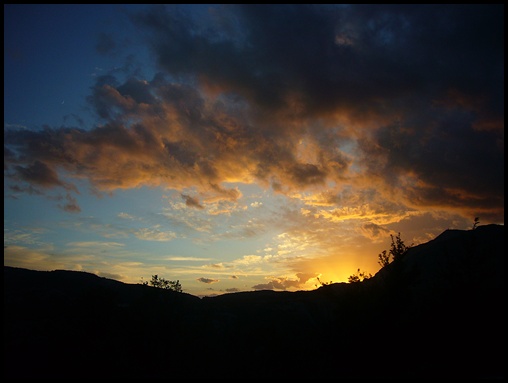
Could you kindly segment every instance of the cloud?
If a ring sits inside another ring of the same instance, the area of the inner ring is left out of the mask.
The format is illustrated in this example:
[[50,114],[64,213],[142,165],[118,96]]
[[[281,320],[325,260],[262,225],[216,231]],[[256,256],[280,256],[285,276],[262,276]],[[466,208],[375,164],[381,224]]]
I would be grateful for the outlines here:
[[[502,54],[500,37],[503,24],[499,12],[503,7],[448,6],[363,6],[265,5],[261,6],[241,5],[220,6],[221,18],[242,27],[232,31],[224,28],[225,23],[210,25],[202,22],[205,28],[173,7],[158,7],[135,16],[136,23],[150,32],[148,41],[157,55],[161,66],[168,72],[180,75],[199,75],[214,86],[239,93],[254,103],[272,110],[288,108],[296,94],[301,100],[301,106],[306,113],[335,109],[340,101],[345,107],[361,110],[369,104],[380,111],[384,105],[375,96],[398,98],[411,87],[426,90],[425,83],[438,84],[441,78],[444,87],[451,82],[467,88],[481,87],[481,81],[471,76],[480,60],[474,55],[482,57],[496,55],[496,62],[482,63],[493,69],[488,86],[493,86],[495,77],[501,74],[499,65]],[[347,36],[354,44],[337,44],[337,36]],[[473,62],[464,62],[458,53],[467,54]],[[428,19],[438,19],[439,23],[428,24]],[[440,64],[435,61],[436,54],[443,58]],[[461,83],[462,78],[468,78],[468,84]],[[424,25],[426,34],[419,33]]]
[[127,213],[122,212],[118,214],[118,217],[123,219],[132,220],[136,218],[131,215]]
[[378,241],[378,240],[383,239],[389,236],[390,235],[390,231],[383,227],[370,222],[364,224],[361,228],[362,233],[368,238]]
[[61,208],[65,211],[72,213],[77,213],[81,212],[81,209],[78,204],[76,198],[74,198],[71,194],[67,193],[65,199],[66,197],[67,202],[64,206],[58,205]]
[[189,207],[192,207],[198,209],[202,209],[204,208],[199,202],[197,199],[187,195],[183,194],[181,194],[182,199],[186,200],[185,201],[185,205]]
[[268,283],[264,284],[258,284],[251,287],[255,290],[278,290],[297,289],[301,287],[309,280],[318,276],[317,274],[301,273],[296,274],[297,279],[290,279],[286,277],[272,278]]
[[134,232],[134,235],[139,239],[147,241],[167,242],[176,238],[177,237],[176,233],[169,231],[161,231],[156,228],[142,228]]
[[73,242],[67,243],[67,246],[75,247],[79,248],[98,247],[121,247],[125,246],[124,244],[116,242],[102,242],[87,241],[83,242]]
[[207,261],[211,258],[192,257],[176,256],[170,256],[165,258],[166,260],[175,261]]
[[32,245],[36,245],[40,246],[43,245],[40,241],[40,234],[44,233],[45,229],[41,228],[31,227],[30,228],[11,230],[13,229],[4,228],[4,244],[12,245],[16,244]]
[[[314,206],[335,206],[336,210],[314,212],[333,221],[354,213],[359,217],[377,213],[380,225],[384,214],[415,211],[444,210],[470,217],[471,211],[488,221],[504,220],[504,80],[503,5],[222,5],[211,6],[210,18],[198,20],[177,6],[156,6],[131,17],[155,57],[158,71],[152,78],[145,78],[138,72],[114,72],[97,77],[88,100],[99,122],[86,130],[67,126],[31,131],[12,127],[4,131],[6,175],[19,191],[28,191],[26,184],[39,188],[61,188],[76,194],[71,178],[87,179],[97,193],[146,186],[178,190],[188,207],[200,209],[214,202],[237,201],[243,197],[233,183],[257,184],[292,198],[298,195]],[[100,35],[98,49],[104,52],[119,48],[109,35]],[[77,213],[78,205],[71,200],[62,208]],[[353,203],[351,212],[344,210],[348,201]]]
[[215,279],[213,279],[201,277],[202,278],[197,278],[196,280],[203,283],[207,284],[211,284],[219,282],[221,280]]
[[226,267],[228,266],[226,266],[222,263],[219,263],[215,264],[211,264],[207,266],[209,267],[219,269],[221,269]]
[[15,170],[18,176],[24,181],[47,188],[50,188],[56,186],[64,186],[64,184],[59,180],[58,173],[44,163],[36,159],[33,163],[26,166],[15,166]]
[[124,276],[120,274],[104,272],[97,272],[96,275],[103,278],[111,279],[120,281],[125,278],[124,277]]
[[[10,184],[9,189],[15,193],[27,193],[31,195],[42,195],[43,193],[37,189],[32,186],[33,185],[28,185],[27,187],[23,187],[19,185],[11,185]],[[16,198],[18,197],[13,196]]]
[[23,246],[9,245],[6,249],[4,246],[4,262],[12,267],[16,267],[25,268],[33,270],[41,270],[40,265],[44,265],[44,269],[63,269],[65,264],[62,260],[55,259],[47,252],[52,250],[50,249],[31,249]]

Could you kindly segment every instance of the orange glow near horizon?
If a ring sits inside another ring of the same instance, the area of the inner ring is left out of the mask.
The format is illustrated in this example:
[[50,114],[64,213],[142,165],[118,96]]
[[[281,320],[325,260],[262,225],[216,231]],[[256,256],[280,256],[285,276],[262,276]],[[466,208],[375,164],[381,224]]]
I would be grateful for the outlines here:
[[[41,270],[62,269],[87,271],[134,284],[155,274],[170,280],[179,279],[185,292],[201,295],[262,289],[289,290],[313,288],[318,274],[324,282],[346,282],[357,270],[374,275],[379,269],[376,256],[390,245],[390,235],[400,233],[407,243],[425,243],[448,228],[469,229],[475,216],[483,223],[504,223],[504,122],[503,93],[504,41],[493,39],[503,27],[502,15],[484,8],[481,15],[459,7],[427,8],[444,22],[428,24],[428,14],[413,11],[411,7],[331,6],[323,13],[323,5],[250,7],[222,5],[122,5],[122,13],[115,4],[97,8],[97,12],[81,12],[80,6],[63,21],[60,7],[10,5],[5,8],[4,133],[4,264]],[[63,28],[70,19],[81,28]],[[446,45],[446,41],[456,41],[459,35],[465,43]]]

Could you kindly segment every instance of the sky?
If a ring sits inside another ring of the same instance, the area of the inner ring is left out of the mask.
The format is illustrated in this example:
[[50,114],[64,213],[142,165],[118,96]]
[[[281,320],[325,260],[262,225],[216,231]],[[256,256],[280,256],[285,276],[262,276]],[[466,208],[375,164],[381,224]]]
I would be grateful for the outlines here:
[[359,270],[374,275],[380,268],[378,256],[398,233],[407,246],[428,242],[447,229],[470,230],[477,216],[481,224],[504,224],[504,5],[192,5],[50,5],[4,4],[4,265],[39,270],[78,270],[129,283],[148,282],[152,275],[179,281],[184,292],[199,296],[268,289],[278,291],[312,290],[327,282],[344,282]]

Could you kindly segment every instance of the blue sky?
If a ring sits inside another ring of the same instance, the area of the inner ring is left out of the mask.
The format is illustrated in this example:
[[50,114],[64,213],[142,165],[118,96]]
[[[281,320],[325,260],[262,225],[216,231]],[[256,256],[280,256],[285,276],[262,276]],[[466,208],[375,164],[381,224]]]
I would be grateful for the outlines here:
[[504,222],[504,7],[495,5],[363,5],[336,6],[326,5],[5,5],[4,13],[4,265],[40,270],[81,270],[133,284],[155,275],[180,282],[184,291],[198,296],[264,289],[295,291],[316,288],[320,281],[344,281],[359,269],[372,274],[378,271],[377,254],[390,247],[390,236],[399,233],[407,244],[425,243],[448,228],[470,229],[476,216],[483,224]]

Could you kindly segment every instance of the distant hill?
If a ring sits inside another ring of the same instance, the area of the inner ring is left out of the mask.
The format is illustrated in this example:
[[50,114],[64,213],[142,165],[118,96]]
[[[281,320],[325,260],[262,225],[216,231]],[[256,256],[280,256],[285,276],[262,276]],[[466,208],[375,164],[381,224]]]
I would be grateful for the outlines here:
[[67,271],[36,271],[4,266],[4,378],[11,378],[272,378],[504,378],[504,225],[485,225],[472,230],[447,230],[433,240],[410,249],[403,258],[386,266],[370,279],[356,283],[337,283],[323,286],[313,291],[288,292],[258,291],[233,293],[200,299],[191,295],[135,284],[127,284],[83,272]]

